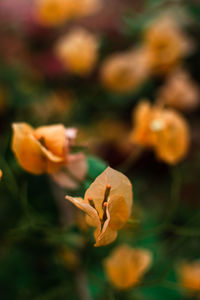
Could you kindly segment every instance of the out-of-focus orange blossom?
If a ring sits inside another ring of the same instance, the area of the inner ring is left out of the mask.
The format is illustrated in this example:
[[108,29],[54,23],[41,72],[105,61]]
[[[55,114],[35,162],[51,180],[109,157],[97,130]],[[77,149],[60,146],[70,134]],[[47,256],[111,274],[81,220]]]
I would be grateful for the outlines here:
[[149,267],[152,261],[152,255],[150,251],[143,249],[138,248],[134,249],[126,245],[121,245],[114,250],[109,257],[104,260],[104,266],[107,276],[110,281],[116,288],[121,290],[130,288],[138,284],[142,277]]
[[74,4],[74,0],[37,0],[36,3],[35,14],[37,19],[40,23],[45,25],[48,26],[54,26],[62,24],[65,21],[73,17]]
[[149,52],[150,60],[150,64],[153,73],[160,74],[165,74],[169,72],[179,65],[182,59],[191,52],[192,47],[192,43],[172,18],[164,16],[165,17],[160,18],[157,20],[147,28],[144,34],[144,43],[147,48]]
[[101,67],[100,74],[102,84],[109,90],[120,93],[127,93],[132,91],[140,86],[148,76],[149,72],[149,66],[147,54],[146,49],[141,47],[134,50],[132,50],[122,53],[118,53],[106,58]]
[[133,142],[144,147],[148,147],[152,148],[155,152],[157,157],[162,160],[170,164],[175,164],[184,158],[187,154],[190,142],[190,136],[189,129],[188,125],[186,121],[180,114],[175,111],[171,109],[167,109],[157,106],[151,106],[148,101],[142,101],[138,106],[134,112],[134,129],[133,129],[130,137]]
[[29,125],[25,123],[14,123],[13,126],[13,131],[12,148],[20,165],[27,171],[34,174],[51,173],[57,171],[67,160],[68,149],[65,126],[61,125],[56,125],[40,127],[36,129],[34,129]]
[[82,17],[90,15],[96,13],[102,6],[102,0],[73,0],[74,5],[73,12],[74,17]]
[[200,102],[200,91],[197,85],[193,82],[191,78],[187,72],[183,70],[177,70],[172,73],[169,77],[166,82],[163,86],[158,93],[158,98],[161,103],[179,110],[186,111],[190,111],[196,109]]
[[74,18],[78,18],[90,15],[95,13],[100,9],[102,2],[102,0],[36,0],[35,15],[37,20],[42,24],[46,26],[57,26],[63,24],[64,22]]
[[198,295],[198,299],[200,299],[200,260],[196,260],[198,261],[190,262],[192,263],[186,262],[179,266],[178,271],[180,283],[183,288],[188,292],[195,295]]
[[91,226],[96,228],[94,235],[96,242],[95,246],[103,246],[112,243],[116,239],[117,235],[117,231],[123,227],[126,223],[131,213],[133,197],[132,190],[132,186],[130,182],[126,176],[119,172],[109,167],[101,174],[100,174],[87,190],[85,194],[84,199],[80,198],[74,198],[66,195],[66,199],[73,203],[73,204],[86,213],[86,217],[87,223]]
[[2,179],[3,173],[1,169],[0,170],[0,181]]
[[56,54],[65,67],[68,71],[81,76],[88,75],[94,68],[97,62],[98,56],[98,38],[92,33],[82,28],[74,28],[67,34],[60,39],[57,44],[55,50]]
[[13,130],[12,149],[20,165],[27,171],[34,174],[40,174],[47,173],[51,174],[52,179],[58,183],[61,187],[66,188],[73,189],[77,188],[84,178],[87,171],[87,164],[85,156],[82,152],[71,153],[70,149],[73,145],[78,131],[74,128],[66,128],[60,124],[40,127],[36,129],[25,123],[15,123],[13,126]]

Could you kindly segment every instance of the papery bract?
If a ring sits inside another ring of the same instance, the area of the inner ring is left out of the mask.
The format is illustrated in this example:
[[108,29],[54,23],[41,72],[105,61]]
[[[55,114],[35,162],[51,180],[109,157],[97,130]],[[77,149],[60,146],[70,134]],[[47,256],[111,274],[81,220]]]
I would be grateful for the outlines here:
[[127,245],[121,245],[114,250],[109,257],[104,260],[104,267],[108,278],[114,286],[118,289],[126,289],[130,288],[139,283],[142,277],[149,267],[152,260],[152,256],[151,252],[146,249],[142,249],[138,248],[134,249],[131,248]]
[[66,196],[66,199],[70,201],[75,205],[86,213],[86,219],[89,225],[97,228],[95,229],[94,235],[96,242],[95,246],[101,246],[106,245],[112,242],[116,239],[117,235],[117,231],[123,227],[126,223],[131,213],[133,197],[132,192],[132,186],[130,182],[126,176],[119,172],[109,167],[102,173],[102,174],[98,176],[88,189],[85,194],[84,199],[80,198],[73,198],[69,196]]
[[181,286],[187,291],[190,293],[195,294],[198,292],[200,297],[200,260],[197,260],[190,263],[191,262],[185,262],[181,264],[178,268],[178,272]]
[[153,73],[164,75],[179,65],[182,59],[191,52],[192,48],[193,48],[192,43],[179,27],[176,22],[172,17],[167,16],[163,16],[157,20],[147,28],[144,34],[144,43],[146,48],[148,49],[149,55],[151,57],[150,61],[151,68]]
[[193,110],[199,106],[200,95],[200,91],[198,87],[192,80],[187,72],[182,70],[177,70],[171,74],[164,85],[161,88],[158,94],[158,101],[163,104],[179,110],[188,111],[189,111]]
[[108,89],[114,92],[123,93],[127,93],[132,91],[138,87],[147,77],[149,73],[148,63],[147,60],[146,53],[142,47],[137,49],[128,51],[123,53],[119,53],[109,57],[104,61],[101,67],[100,73],[102,84]]
[[72,30],[66,35],[62,37],[57,43],[55,51],[57,56],[69,72],[80,75],[88,75],[94,68],[97,61],[98,55],[98,41],[97,37],[93,34],[82,28],[76,28]]
[[65,163],[67,159],[67,143],[65,129],[64,125],[56,125],[40,127],[38,129],[34,129],[29,125],[25,123],[14,123],[13,126],[13,130],[12,149],[15,154],[17,159],[19,163],[25,170],[34,174],[50,173],[54,172],[59,169],[61,165]]
[[189,128],[187,123],[181,115],[175,111],[171,109],[165,109],[156,105],[151,107],[149,103],[144,101],[139,104],[134,113],[134,129],[133,129],[130,137],[133,142],[139,145],[152,148],[155,152],[158,158],[168,163],[173,164],[178,162],[185,157],[188,151],[190,140]]
[[70,19],[73,17],[74,1],[75,0],[37,0],[36,3],[35,12],[35,16],[38,21],[42,24],[46,26],[55,26],[60,25],[65,21]]

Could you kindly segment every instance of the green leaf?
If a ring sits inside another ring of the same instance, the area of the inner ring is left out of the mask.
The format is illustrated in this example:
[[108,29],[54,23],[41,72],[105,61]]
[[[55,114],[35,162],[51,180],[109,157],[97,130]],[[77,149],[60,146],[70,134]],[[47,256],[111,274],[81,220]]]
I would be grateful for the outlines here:
[[94,156],[89,155],[88,157],[87,155],[88,169],[88,177],[90,177],[90,179],[94,179],[99,175],[105,170],[107,166],[106,162],[105,162],[102,160]]

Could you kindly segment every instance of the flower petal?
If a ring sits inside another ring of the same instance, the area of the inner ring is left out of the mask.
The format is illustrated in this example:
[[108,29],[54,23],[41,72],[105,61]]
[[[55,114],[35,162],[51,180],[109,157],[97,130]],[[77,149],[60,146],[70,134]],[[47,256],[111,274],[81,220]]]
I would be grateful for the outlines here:
[[89,204],[85,202],[84,201],[82,198],[75,198],[68,196],[64,197],[77,207],[86,213],[91,219],[93,223],[94,225],[95,223],[95,227],[99,228],[101,225],[99,217],[96,210]]
[[78,188],[78,187],[84,179],[85,176],[87,172],[87,164],[85,156],[83,153],[77,153],[75,154],[70,154],[68,158],[68,162],[60,171],[56,172],[51,175],[54,180],[59,185],[63,188],[74,189]]
[[126,202],[124,198],[124,197],[116,195],[113,196],[109,198],[111,199],[108,202],[108,209],[110,216],[110,218],[109,227],[113,229],[114,230],[118,230],[122,228],[126,223],[130,215],[130,211],[129,210]]
[[114,195],[123,196],[127,204],[129,212],[131,212],[133,196],[132,191],[132,187],[131,183],[127,177],[121,173],[109,167],[103,172],[103,173],[98,176],[88,189],[85,194],[85,195],[84,199],[87,200],[89,198],[93,199],[96,208],[100,216],[100,218],[103,213],[102,207],[102,203],[104,199],[105,190],[107,185],[111,185],[111,188],[109,196],[111,199]]
[[[46,126],[40,127],[34,131],[34,135],[39,142],[48,150],[53,154],[64,159],[66,158],[67,145],[66,136],[66,131],[64,126],[60,124],[56,125]],[[51,155],[49,159],[51,160]]]
[[16,123],[12,126],[14,132],[12,142],[12,149],[15,154],[18,161],[21,166],[26,170],[34,174],[41,174],[45,172],[46,166],[46,162],[44,158],[44,155],[41,149],[40,144],[36,139],[33,134],[34,134],[34,131],[32,127],[25,123]]

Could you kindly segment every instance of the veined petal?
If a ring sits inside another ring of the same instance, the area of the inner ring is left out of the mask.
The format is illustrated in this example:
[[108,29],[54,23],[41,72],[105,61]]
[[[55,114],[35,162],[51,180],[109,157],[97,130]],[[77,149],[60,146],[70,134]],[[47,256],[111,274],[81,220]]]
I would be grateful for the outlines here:
[[21,166],[26,170],[34,174],[41,174],[45,172],[46,164],[44,157],[44,155],[41,149],[41,145],[40,144],[33,135],[34,131],[32,127],[25,123],[16,123],[14,124],[13,125],[13,130],[14,132],[12,142],[12,149],[15,154],[18,161]]
[[115,240],[117,236],[117,231],[115,230],[113,230],[108,226],[103,225],[105,226],[105,231],[102,233],[100,235],[97,229],[94,234],[96,242],[94,246],[97,247],[101,246],[105,246],[111,243]]
[[109,167],[103,172],[103,173],[98,176],[88,189],[85,194],[84,200],[89,198],[93,199],[95,206],[95,207],[99,213],[99,215],[102,215],[102,203],[104,199],[105,191],[107,185],[111,185],[111,188],[109,196],[111,198],[115,195],[119,195],[123,196],[127,204],[129,211],[131,211],[133,198],[132,187],[131,183],[127,177],[121,173]]
[[68,200],[76,206],[87,214],[91,219],[93,223],[94,224],[96,225],[94,226],[99,228],[101,225],[99,217],[96,210],[89,204],[85,202],[84,201],[82,198],[75,198],[68,196],[66,196],[67,201]]
[[[39,142],[47,149],[53,154],[56,156],[61,157],[62,159],[66,158],[67,145],[66,136],[66,130],[64,126],[60,124],[57,125],[45,126],[43,126],[38,128],[34,131],[34,135]],[[52,160],[54,159],[49,159]]]
[[125,200],[124,197],[116,195],[113,195],[108,202],[108,209],[110,216],[110,218],[109,227],[113,229],[114,230],[118,230],[122,228],[126,223],[131,213]]

